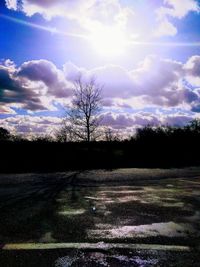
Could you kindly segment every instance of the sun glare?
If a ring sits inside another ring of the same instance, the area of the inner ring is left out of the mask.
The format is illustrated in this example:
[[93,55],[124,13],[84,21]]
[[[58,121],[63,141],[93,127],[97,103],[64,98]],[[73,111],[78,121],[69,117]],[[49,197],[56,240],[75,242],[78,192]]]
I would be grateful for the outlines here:
[[103,56],[107,57],[111,57],[121,55],[124,51],[125,53],[126,44],[126,40],[125,35],[120,29],[112,27],[105,27],[100,30],[96,30],[95,32],[91,34],[90,38],[89,38],[93,46],[97,52],[98,53]]

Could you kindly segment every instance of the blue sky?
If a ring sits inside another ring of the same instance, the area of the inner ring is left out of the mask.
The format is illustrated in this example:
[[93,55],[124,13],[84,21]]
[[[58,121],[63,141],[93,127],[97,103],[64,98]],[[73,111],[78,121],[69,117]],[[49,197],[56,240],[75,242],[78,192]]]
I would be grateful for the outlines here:
[[37,0],[3,0],[0,4],[0,119],[3,126],[20,133],[27,133],[31,132],[40,133],[45,132],[49,133],[58,126],[65,107],[71,103],[72,95],[73,80],[79,73],[88,78],[94,75],[100,84],[104,85],[102,109],[104,116],[104,126],[113,127],[116,131],[131,132],[136,128],[148,124],[177,124],[182,125],[195,117],[199,117],[200,104],[200,1],[192,0],[135,0],[91,0],[87,1],[81,0],[70,1],[66,0]]

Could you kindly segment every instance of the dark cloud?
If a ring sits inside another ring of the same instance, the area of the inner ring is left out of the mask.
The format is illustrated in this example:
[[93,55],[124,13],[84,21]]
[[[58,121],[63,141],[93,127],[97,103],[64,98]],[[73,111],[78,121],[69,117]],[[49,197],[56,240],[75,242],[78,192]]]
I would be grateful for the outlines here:
[[12,91],[16,90],[19,86],[16,81],[15,81],[11,78],[7,68],[5,68],[1,66],[0,69],[0,90],[12,90]]
[[41,102],[39,98],[35,92],[26,87],[20,79],[16,78],[13,69],[8,67],[2,66],[0,66],[0,101],[1,105],[10,103],[11,104],[15,103],[16,104],[21,104],[24,108],[32,110],[43,109],[44,109],[44,107]]
[[191,109],[192,112],[200,113],[200,103],[196,103],[198,104],[194,104]]
[[191,103],[195,101],[200,101],[199,96],[196,92],[189,89],[184,89],[183,91],[183,95],[184,99],[187,103]]
[[49,7],[56,4],[65,2],[62,0],[28,0],[26,1],[32,4],[45,7]]
[[180,126],[180,127],[184,126],[194,119],[194,116],[189,115],[185,114],[175,114],[173,115],[169,115],[164,117],[163,124],[165,125],[176,126]]
[[45,60],[32,60],[34,61],[25,62],[20,68],[18,72],[18,76],[24,77],[32,81],[37,81],[42,82],[46,85],[48,89],[48,93],[56,97],[66,97],[70,96],[72,92],[71,87],[71,85],[67,81],[64,76],[62,71],[59,70],[52,62]]
[[25,77],[32,81],[43,81],[46,85],[50,86],[56,82],[58,78],[57,75],[57,69],[51,62],[44,60],[39,60],[37,61],[31,61],[23,63],[18,72],[18,75],[24,77]]
[[119,115],[109,112],[110,113],[103,114],[101,117],[101,125],[106,126],[111,126],[113,128],[119,129],[133,126],[134,124],[134,120],[130,117],[132,116],[128,116],[128,114],[119,114]]
[[168,114],[164,115],[163,113],[155,114],[147,112],[140,112],[132,114],[125,113],[121,114],[117,114],[112,112],[109,112],[102,115],[102,119],[101,123],[103,126],[107,126],[111,127],[115,129],[135,129],[139,127],[143,127],[148,125],[155,126],[169,125],[174,126],[183,126],[187,124],[189,122],[194,119],[194,115],[189,114],[185,113],[180,113]]
[[134,128],[143,126],[148,125],[159,125],[161,122],[160,117],[151,113],[139,112],[140,113],[131,114],[125,113],[121,114],[117,114],[112,112],[109,112],[104,114],[101,117],[101,125],[105,126],[109,126],[113,128],[117,129]]
[[61,119],[59,118],[47,116],[45,117],[41,116],[39,117],[27,115],[15,115],[17,116],[7,118],[5,119],[0,119],[0,124],[4,127],[10,130],[10,131],[25,135],[38,134],[53,134],[54,132],[54,128],[56,131],[61,124]]
[[[157,126],[162,125],[183,126],[195,118],[193,115],[185,113],[178,113],[166,115],[162,114],[154,114],[147,112],[138,112],[134,114],[122,113],[124,114],[117,114],[113,112],[109,112],[101,115],[101,127],[107,127],[111,128],[122,137],[127,137],[134,134],[137,128],[143,127],[147,125]],[[49,116],[41,116],[39,117],[27,115],[17,115],[4,119],[0,119],[1,126],[6,128],[13,132],[16,132],[25,135],[40,134],[55,134],[56,130],[61,126],[62,118],[53,117]]]

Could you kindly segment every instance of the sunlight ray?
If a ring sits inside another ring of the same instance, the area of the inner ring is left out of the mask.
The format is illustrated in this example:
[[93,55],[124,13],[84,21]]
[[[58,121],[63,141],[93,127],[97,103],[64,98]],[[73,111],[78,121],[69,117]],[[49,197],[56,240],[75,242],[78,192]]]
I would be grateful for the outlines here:
[[[58,30],[56,27],[49,27],[34,23],[26,21],[9,16],[1,14],[0,13],[0,18],[1,18],[29,27],[44,31],[46,31],[52,34],[57,34],[69,37],[85,39],[85,40],[94,44],[97,46],[101,45],[104,46],[106,42],[106,40],[102,40],[103,36],[103,35],[97,38],[95,34],[94,36],[84,34],[70,33],[63,31]],[[137,40],[139,41],[133,40],[128,40],[128,38],[124,40],[120,40],[123,36],[121,33],[118,37],[117,32],[114,36],[113,40],[110,38],[112,46],[108,46],[109,53],[113,48],[114,42],[118,41],[123,46],[158,46],[163,47],[161,46],[172,47],[200,47],[200,42],[159,42],[143,41]],[[108,39],[109,34],[105,34],[106,39]],[[99,42],[99,41],[101,37],[101,42]],[[116,51],[118,51],[117,48]]]
[[70,37],[81,38],[86,38],[86,36],[79,34],[63,32],[64,31],[60,31],[55,27],[48,27],[44,26],[34,23],[25,21],[20,19],[16,19],[16,18],[1,14],[0,13],[0,18],[2,18],[13,22],[16,23],[29,27],[44,31],[46,31],[53,34],[58,34]]

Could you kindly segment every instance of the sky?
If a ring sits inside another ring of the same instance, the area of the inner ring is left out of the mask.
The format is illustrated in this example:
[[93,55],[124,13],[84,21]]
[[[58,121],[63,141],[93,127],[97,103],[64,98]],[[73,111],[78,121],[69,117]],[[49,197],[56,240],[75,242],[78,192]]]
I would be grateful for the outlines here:
[[73,95],[73,81],[80,74],[87,79],[95,77],[97,83],[103,86],[102,93],[102,117],[101,124],[127,136],[133,134],[136,128],[147,125],[176,125],[183,126],[193,119],[200,117],[200,1],[195,0],[70,0],[0,0],[0,125],[18,134],[52,134],[59,128],[66,109],[70,105]]

